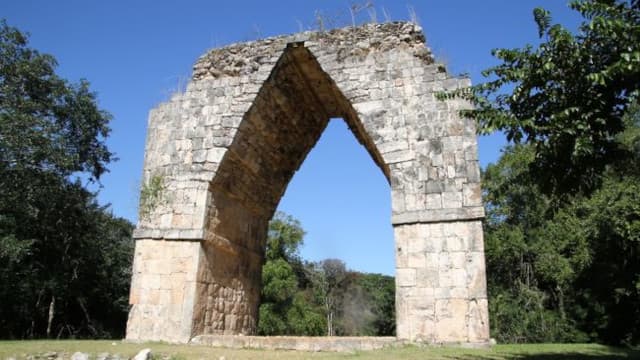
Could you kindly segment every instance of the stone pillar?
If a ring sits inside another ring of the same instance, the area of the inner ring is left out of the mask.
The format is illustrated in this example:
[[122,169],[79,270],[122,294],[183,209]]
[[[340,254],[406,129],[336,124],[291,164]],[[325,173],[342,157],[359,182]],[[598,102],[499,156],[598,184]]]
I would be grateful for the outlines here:
[[456,221],[443,223],[426,223],[402,224],[394,226],[394,234],[396,241],[396,300],[397,338],[414,342],[439,343],[486,343],[489,337],[488,329],[487,306],[482,230],[481,221]]
[[196,296],[196,278],[201,252],[201,246],[199,241],[138,239],[136,242],[130,298],[131,308],[127,325],[127,339],[135,341],[153,341],[188,342],[193,335],[192,330],[192,321]]

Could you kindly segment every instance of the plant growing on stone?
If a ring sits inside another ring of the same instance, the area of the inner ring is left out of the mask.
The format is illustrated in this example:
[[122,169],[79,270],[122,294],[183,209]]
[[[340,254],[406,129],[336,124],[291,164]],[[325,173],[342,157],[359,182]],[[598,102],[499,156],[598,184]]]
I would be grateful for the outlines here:
[[148,219],[152,212],[166,201],[165,196],[165,188],[164,177],[160,175],[152,175],[147,183],[143,184],[140,195],[140,201],[139,214],[142,219]]

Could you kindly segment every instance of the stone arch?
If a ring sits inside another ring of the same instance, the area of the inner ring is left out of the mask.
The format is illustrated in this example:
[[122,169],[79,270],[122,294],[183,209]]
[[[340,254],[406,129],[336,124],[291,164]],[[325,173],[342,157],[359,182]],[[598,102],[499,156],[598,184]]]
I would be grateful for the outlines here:
[[[210,276],[211,282],[206,285],[209,296],[224,298],[220,293],[226,291],[232,294],[241,294],[246,301],[247,311],[240,314],[225,314],[224,308],[218,308],[204,304],[195,307],[214,315],[201,317],[209,320],[197,329],[196,333],[251,333],[255,326],[260,289],[260,274],[268,224],[290,181],[333,117],[343,117],[388,178],[388,169],[372,141],[364,131],[357,114],[335,84],[323,70],[309,50],[300,44],[290,44],[283,52],[270,75],[261,87],[250,108],[244,115],[233,141],[229,146],[219,166],[209,188],[211,199],[207,212],[205,230],[205,253],[212,259],[218,253],[225,252],[225,262],[210,261],[209,271],[220,271],[217,265],[222,265],[232,276]],[[219,286],[221,280],[236,279],[235,286]],[[231,323],[225,321],[229,316],[233,319]],[[228,268],[232,263],[236,271]]]
[[434,343],[451,342],[480,343],[488,341],[488,327],[481,220],[484,214],[480,199],[479,175],[474,123],[457,115],[468,104],[458,101],[437,101],[435,92],[467,85],[469,81],[448,76],[441,65],[434,63],[418,26],[406,23],[391,23],[269,39],[212,50],[198,60],[188,90],[150,112],[144,178],[162,177],[164,186],[163,196],[150,213],[140,219],[135,235],[137,240],[130,302],[132,306],[127,329],[127,339],[185,341],[202,334],[254,334],[260,290],[260,275],[268,222],[294,173],[298,169],[332,117],[342,117],[390,182],[396,255],[397,337],[402,340]]

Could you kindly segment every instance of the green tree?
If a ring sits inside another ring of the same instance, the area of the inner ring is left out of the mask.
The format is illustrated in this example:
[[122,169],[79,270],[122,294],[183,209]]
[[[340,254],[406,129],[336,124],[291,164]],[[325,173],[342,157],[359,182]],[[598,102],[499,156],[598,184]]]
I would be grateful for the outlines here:
[[572,227],[566,227],[567,232],[574,231],[590,245],[590,264],[580,275],[575,284],[575,295],[578,306],[574,309],[575,315],[585,330],[590,330],[591,337],[607,343],[634,345],[640,345],[640,178],[605,179],[603,186],[591,197],[575,204],[572,209],[576,220]]
[[1,261],[0,276],[4,284],[0,290],[0,336],[15,338],[49,336],[53,337],[64,336],[118,337],[123,335],[128,307],[127,297],[130,278],[130,270],[133,247],[131,236],[132,224],[125,220],[116,218],[96,203],[95,196],[83,189],[78,182],[66,182],[57,177],[48,177],[41,174],[37,177],[23,179],[19,182],[6,183],[0,193],[0,258],[7,261]]
[[297,292],[293,299],[292,305],[288,310],[286,316],[289,325],[290,333],[294,335],[315,336],[323,335],[323,332],[326,325],[323,315],[319,308],[312,300],[309,296],[309,292],[304,290]]
[[390,276],[379,274],[366,274],[360,274],[357,278],[357,283],[370,298],[371,310],[374,316],[371,325],[371,333],[366,335],[379,336],[395,336],[395,279]]
[[447,95],[465,97],[475,104],[475,109],[467,111],[466,115],[478,120],[481,132],[488,133],[498,130],[506,133],[507,139],[516,143],[525,142],[532,145],[535,160],[529,164],[544,193],[566,194],[581,191],[589,192],[597,188],[606,167],[628,156],[615,138],[626,129],[623,117],[631,103],[638,97],[640,84],[640,1],[578,0],[569,4],[585,18],[576,34],[558,24],[552,25],[551,13],[539,7],[533,11],[541,42],[537,47],[529,46],[519,49],[497,49],[492,52],[501,63],[482,72],[490,81]]
[[122,337],[128,306],[126,300],[132,251],[131,232],[132,226],[128,221],[116,218],[97,204],[95,195],[85,189],[79,181],[71,178],[81,176],[95,182],[106,172],[108,163],[114,159],[105,145],[110,115],[98,108],[95,94],[91,92],[86,80],[72,85],[55,74],[56,60],[27,46],[27,36],[0,21],[0,277],[3,285],[0,289],[0,336],[10,338],[68,336]]
[[[483,175],[484,199],[487,210],[487,220],[485,224],[485,233],[488,285],[492,333],[499,341],[512,343],[525,342],[568,342],[586,339],[572,319],[567,317],[564,310],[566,299],[572,293],[572,283],[588,263],[588,247],[585,242],[571,237],[558,226],[555,209],[551,200],[541,192],[529,172],[529,163],[534,160],[531,146],[519,145],[506,148],[498,163],[489,165]],[[550,230],[554,226],[557,233]]]
[[540,39],[539,45],[513,49],[498,49],[493,51],[500,64],[483,71],[488,81],[469,88],[442,95],[442,98],[464,97],[476,106],[463,114],[477,120],[481,133],[502,131],[515,146],[508,148],[498,164],[488,167],[484,175],[485,197],[488,214],[486,237],[491,324],[494,335],[503,341],[581,341],[587,336],[594,340],[615,343],[638,344],[637,290],[638,262],[637,239],[632,231],[636,229],[637,215],[635,185],[638,181],[638,114],[636,102],[640,93],[640,2],[636,0],[574,0],[569,5],[584,17],[576,33],[552,22],[551,13],[538,7],[533,13]]
[[342,260],[336,259],[327,259],[310,265],[307,272],[312,283],[317,296],[323,306],[326,319],[326,335],[331,336],[340,335],[342,331],[336,331],[336,319],[342,315],[344,292],[346,287],[347,273],[346,265]]
[[590,329],[592,337],[608,343],[640,346],[640,150],[640,106],[635,102],[624,117],[627,128],[618,138],[621,146],[633,155],[626,159],[624,165],[607,171],[602,186],[589,197],[580,199],[573,204],[571,209],[576,219],[566,226],[566,232],[578,234],[589,246],[590,263],[576,281],[576,303],[580,305],[575,309],[575,316],[582,322],[584,329]]
[[317,306],[311,301],[312,295],[305,287],[309,282],[305,275],[304,266],[298,254],[299,248],[303,242],[305,232],[298,221],[291,216],[278,212],[269,223],[268,236],[265,252],[265,263],[262,270],[262,282],[261,303],[259,311],[258,333],[265,335],[305,335],[310,336],[321,335],[325,326],[323,317]]
[[111,116],[106,112],[98,108],[95,93],[90,92],[88,81],[82,80],[77,84],[70,84],[56,75],[54,71],[57,64],[53,57],[39,52],[27,46],[27,37],[18,30],[9,26],[3,19],[0,23],[0,149],[0,162],[3,172],[10,171],[16,172],[21,171],[50,172],[65,176],[78,172],[84,172],[96,180],[107,170],[106,166],[113,158],[104,141],[110,130],[108,126]]
[[623,119],[627,125],[625,131],[618,136],[618,146],[629,154],[618,166],[612,166],[602,174],[601,185],[589,194],[563,195],[562,207],[557,207],[560,201],[542,193],[530,171],[529,162],[534,161],[533,152],[530,145],[520,145],[507,148],[497,164],[488,166],[483,176],[487,214],[485,229],[488,280],[492,334],[502,342],[583,341],[589,340],[617,344],[637,345],[640,341],[638,332],[640,321],[639,305],[640,249],[638,236],[640,228],[639,168],[640,164],[637,148],[640,138],[639,113],[637,104],[632,104]]
[[280,258],[266,262],[263,267],[262,272],[262,279],[263,283],[262,290],[262,295],[266,301],[281,302],[291,299],[294,296],[297,289],[297,279],[290,264],[283,259]]
[[302,246],[305,233],[299,221],[291,216],[281,212],[277,212],[269,223],[267,245],[265,255],[267,260],[283,259],[289,262],[295,261],[299,261],[299,247]]
[[363,335],[376,336],[393,335],[395,331],[395,283],[392,277],[375,274],[365,274],[348,270],[344,262],[337,259],[329,259],[318,262],[307,262],[300,259],[299,250],[305,234],[300,223],[291,216],[277,212],[270,223],[262,273],[262,294],[259,310],[258,332],[263,335],[339,336],[344,335]]

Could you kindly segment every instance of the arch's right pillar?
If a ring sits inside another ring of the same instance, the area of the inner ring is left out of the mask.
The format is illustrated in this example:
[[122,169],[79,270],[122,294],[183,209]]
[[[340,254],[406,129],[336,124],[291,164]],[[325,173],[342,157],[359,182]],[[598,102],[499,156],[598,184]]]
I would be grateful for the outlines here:
[[409,127],[410,152],[400,161],[389,164],[392,190],[393,225],[396,248],[396,300],[397,338],[411,342],[487,344],[489,340],[489,329],[482,222],[484,211],[482,204],[475,127],[473,121],[459,117],[459,111],[468,104],[457,100],[442,102],[434,98],[437,90],[468,85],[467,80],[440,79],[433,93],[415,97],[408,102],[421,103],[422,112],[405,115],[405,120],[416,118],[416,125]]
[[[396,330],[398,339],[410,342],[486,344],[490,341],[482,224],[484,209],[482,205],[475,122],[460,116],[460,111],[471,105],[463,100],[438,100],[438,92],[470,86],[469,79],[453,77],[446,72],[444,66],[434,61],[424,43],[424,37],[418,27],[402,25],[399,37],[404,42],[396,46],[383,46],[364,57],[347,57],[341,62],[316,50],[313,44],[308,45],[354,109],[374,147],[380,155],[382,166],[390,181],[392,196],[392,219],[396,249]],[[355,117],[343,116],[348,120]]]
[[424,43],[424,36],[419,28],[411,24],[388,25],[386,36],[368,35],[370,45],[376,43],[378,38],[402,40],[376,46],[368,52],[355,47],[327,52],[327,45],[337,42],[325,42],[323,47],[317,42],[305,43],[354,109],[357,115],[341,114],[352,128],[358,130],[358,118],[366,135],[358,137],[371,152],[380,154],[379,164],[389,179],[392,193],[392,219],[396,249],[396,331],[398,339],[410,342],[486,344],[490,341],[482,224],[484,209],[482,205],[475,122],[460,116],[460,111],[471,105],[462,99],[438,100],[438,92],[470,86],[469,80],[448,75],[443,64],[436,63]]
[[396,298],[397,336],[400,339],[414,342],[486,344],[489,339],[487,299],[486,294],[484,256],[482,246],[482,227],[479,221],[451,221],[453,222],[435,223],[422,222],[395,225],[397,271],[396,272]]

